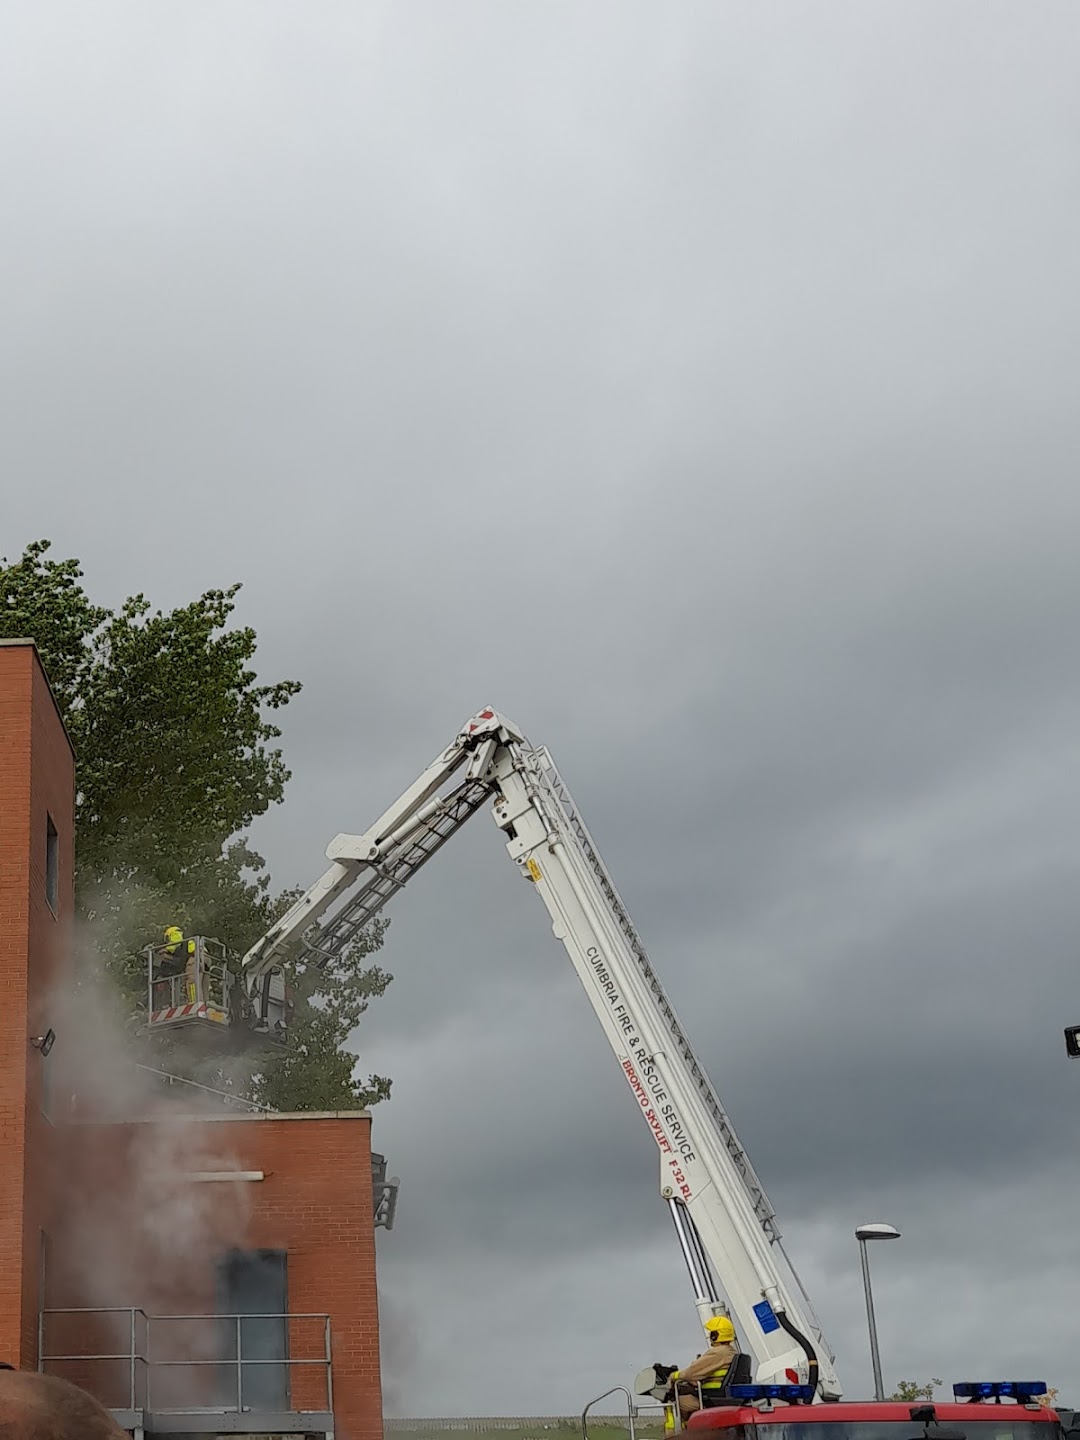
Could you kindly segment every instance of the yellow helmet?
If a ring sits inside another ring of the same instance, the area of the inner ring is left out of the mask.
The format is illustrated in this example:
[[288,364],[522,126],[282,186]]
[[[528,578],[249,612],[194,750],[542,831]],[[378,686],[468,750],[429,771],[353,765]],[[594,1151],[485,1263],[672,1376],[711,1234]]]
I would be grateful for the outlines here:
[[711,1341],[732,1343],[735,1339],[735,1329],[730,1319],[725,1316],[714,1316],[705,1321],[704,1328]]
[[181,929],[174,924],[164,928],[164,939],[168,941],[182,940],[183,936]]

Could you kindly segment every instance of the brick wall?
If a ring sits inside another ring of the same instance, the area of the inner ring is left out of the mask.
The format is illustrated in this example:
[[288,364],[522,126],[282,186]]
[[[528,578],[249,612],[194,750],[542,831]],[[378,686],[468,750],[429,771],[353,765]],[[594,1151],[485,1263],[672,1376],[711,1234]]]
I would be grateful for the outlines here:
[[[60,1138],[41,1112],[45,1066],[57,1065],[56,1053],[46,1061],[28,1041],[49,1028],[52,996],[67,983],[73,911],[74,764],[71,749],[34,647],[28,644],[0,644],[0,993],[4,998],[4,1024],[0,1029],[0,1311],[0,1358],[25,1366],[36,1365],[42,1230],[53,1224],[51,1205],[56,1189],[50,1178],[63,1168]],[[45,885],[47,827],[50,815],[58,836],[58,877],[56,913],[47,904]]]
[[[334,1411],[342,1440],[382,1440],[377,1297],[370,1157],[370,1118],[365,1114],[170,1118],[175,1107],[167,1106],[161,1117],[133,1124],[73,1125],[67,1157],[73,1201],[54,1260],[50,1304],[137,1306],[154,1315],[213,1314],[216,1308],[216,1262],[226,1248],[286,1250],[289,1314],[330,1314]],[[184,1358],[209,1359],[216,1353],[217,1331],[176,1323],[156,1329]],[[325,1373],[319,1366],[292,1366],[290,1377],[294,1409],[326,1409]],[[289,1352],[296,1358],[321,1356],[324,1336],[317,1322],[292,1321]],[[98,1392],[124,1385],[123,1376],[68,1367],[63,1373]],[[75,1336],[75,1353],[107,1350],[104,1321]],[[194,1182],[184,1177],[194,1172],[263,1172],[262,1181]],[[208,1367],[191,1367],[173,1377],[192,1394],[213,1380]],[[158,1405],[182,1403],[163,1389],[169,1377],[153,1379]],[[58,1335],[46,1349],[59,1349]]]

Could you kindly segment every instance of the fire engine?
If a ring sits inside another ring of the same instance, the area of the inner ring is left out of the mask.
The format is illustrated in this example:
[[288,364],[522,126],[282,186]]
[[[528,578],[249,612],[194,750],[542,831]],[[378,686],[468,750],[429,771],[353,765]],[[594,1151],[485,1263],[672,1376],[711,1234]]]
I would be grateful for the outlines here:
[[[980,1390],[956,1406],[844,1405],[834,1353],[785,1249],[774,1208],[663,986],[579,810],[546,748],[533,746],[517,726],[490,707],[471,718],[454,739],[366,831],[335,836],[326,849],[329,868],[237,963],[199,937],[190,956],[163,981],[157,951],[148,951],[149,1027],[279,1043],[287,1039],[290,1007],[284,967],[294,946],[308,946],[318,964],[343,951],[478,810],[488,805],[512,861],[540,898],[588,997],[658,1152],[660,1197],[668,1211],[701,1323],[723,1314],[736,1326],[739,1353],[724,1390],[691,1420],[692,1427],[836,1425],[827,1440],[879,1440],[882,1426],[901,1440],[951,1440],[939,1421],[962,1422],[969,1439],[1009,1440],[1001,1424],[1007,1405],[1014,1440],[1032,1440],[1030,1426],[1048,1424],[1052,1413],[1034,1405],[1046,1384],[994,1390],[992,1412]],[[663,1381],[643,1371],[638,1394],[656,1394]],[[925,1426],[918,1438],[895,1428]],[[775,1440],[800,1440],[787,1430]]]

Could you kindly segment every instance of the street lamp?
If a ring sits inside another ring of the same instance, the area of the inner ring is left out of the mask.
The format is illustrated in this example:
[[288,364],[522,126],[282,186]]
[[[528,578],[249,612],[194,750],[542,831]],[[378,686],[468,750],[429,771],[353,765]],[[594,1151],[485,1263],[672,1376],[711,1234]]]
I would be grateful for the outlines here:
[[875,1400],[884,1401],[884,1391],[873,1303],[867,1247],[869,1241],[900,1239],[900,1232],[890,1224],[870,1223],[858,1227],[855,1232],[860,1248],[874,1382]]

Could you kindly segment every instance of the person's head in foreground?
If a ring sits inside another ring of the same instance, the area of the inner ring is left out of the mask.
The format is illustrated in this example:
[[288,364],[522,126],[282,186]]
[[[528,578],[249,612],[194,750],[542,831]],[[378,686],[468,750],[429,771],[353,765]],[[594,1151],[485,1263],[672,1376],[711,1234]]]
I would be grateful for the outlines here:
[[126,1433],[118,1426],[109,1412],[84,1391],[62,1379],[33,1372],[20,1372],[4,1366],[0,1368],[0,1440],[127,1440]]

